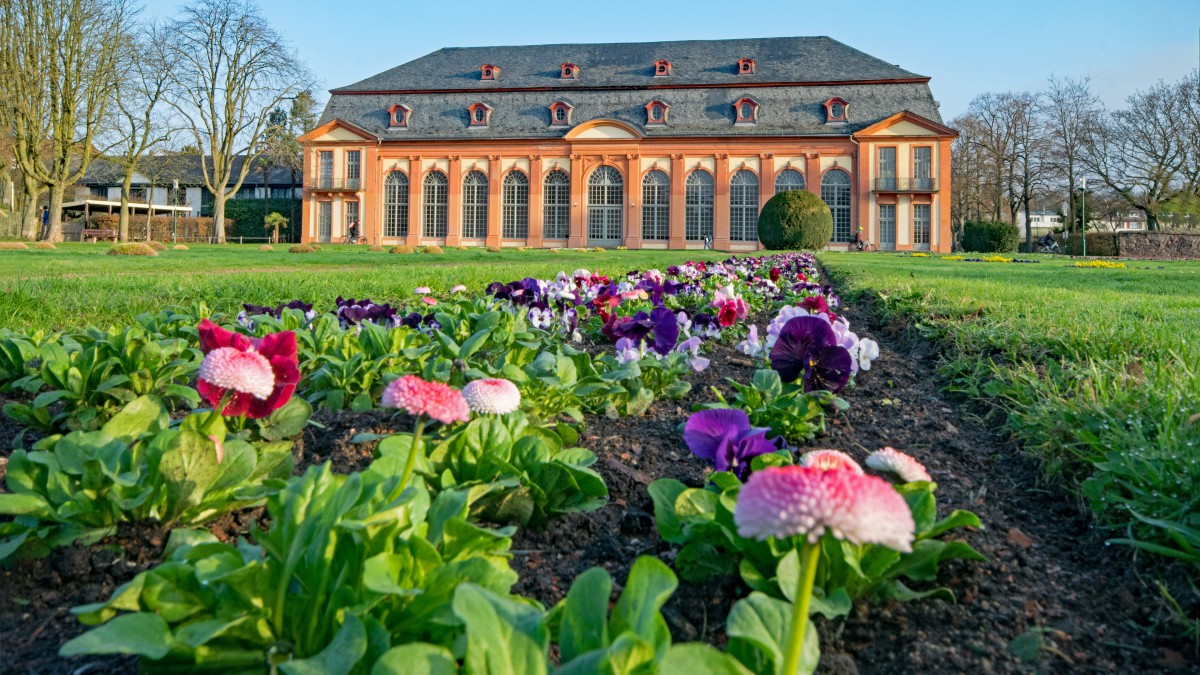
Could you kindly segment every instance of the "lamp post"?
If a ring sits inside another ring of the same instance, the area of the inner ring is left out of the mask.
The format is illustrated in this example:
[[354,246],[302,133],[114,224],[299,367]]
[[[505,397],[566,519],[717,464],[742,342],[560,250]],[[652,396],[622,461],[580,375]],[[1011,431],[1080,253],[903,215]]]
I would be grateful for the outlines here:
[[1082,198],[1081,205],[1081,227],[1082,249],[1082,256],[1086,258],[1086,198],[1087,178],[1083,176],[1081,187]]
[[[173,188],[172,201],[174,202],[173,207],[178,206],[178,199],[179,183],[178,179],[173,179]],[[172,211],[173,215],[173,238],[172,236],[173,243],[177,243],[177,221],[178,211],[174,207]]]

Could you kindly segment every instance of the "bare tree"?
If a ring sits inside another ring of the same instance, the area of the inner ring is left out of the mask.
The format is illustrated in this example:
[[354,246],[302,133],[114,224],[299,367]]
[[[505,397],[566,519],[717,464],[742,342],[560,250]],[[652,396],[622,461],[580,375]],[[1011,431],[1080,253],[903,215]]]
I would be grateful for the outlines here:
[[[1076,79],[1052,77],[1050,77],[1041,112],[1042,123],[1047,131],[1048,146],[1047,168],[1067,192],[1068,214],[1076,213],[1077,188],[1082,168],[1082,156],[1088,136],[1098,125],[1102,110],[1099,100],[1091,91],[1089,78]],[[1067,230],[1083,229],[1081,225],[1072,214]]]
[[66,189],[82,178],[95,152],[93,141],[111,100],[117,74],[118,50],[129,14],[128,0],[4,0],[5,18],[0,24],[0,97],[7,102],[13,125],[15,157],[27,181],[32,180],[49,187],[49,226],[42,236],[49,241],[62,241],[61,207]]
[[1083,161],[1088,170],[1097,176],[1106,187],[1124,199],[1129,206],[1145,213],[1148,230],[1158,230],[1158,216],[1162,207],[1185,192],[1190,152],[1188,148],[1185,107],[1187,99],[1179,85],[1160,82],[1147,90],[1137,92],[1126,99],[1128,108],[1107,113],[1101,119],[1101,124],[1087,137]]
[[[251,0],[198,0],[182,10],[182,17],[168,27],[171,37],[166,47],[176,65],[170,72],[177,89],[174,104],[194,138],[200,152],[205,186],[213,193],[213,226],[219,242],[224,242],[225,202],[238,191],[258,157],[265,151],[264,136],[270,113],[306,87],[311,77],[295,53],[269,24]],[[234,162],[237,156],[244,156],[246,161]]]
[[1009,112],[1010,125],[1013,139],[1011,164],[1012,168],[1008,190],[1013,222],[1015,223],[1017,210],[1024,210],[1027,251],[1033,251],[1033,236],[1030,203],[1045,187],[1046,165],[1045,160],[1048,144],[1045,128],[1039,123],[1041,96],[1035,93],[1004,94],[1005,107]]
[[[176,129],[163,104],[170,88],[170,72],[174,64],[164,59],[170,57],[170,51],[160,48],[161,41],[168,38],[160,30],[152,26],[141,34],[127,36],[124,41],[120,65],[123,76],[118,84],[115,99],[113,122],[107,136],[112,139],[106,156],[122,170],[119,241],[129,241],[130,215],[129,205],[132,181],[144,157],[170,142]],[[152,201],[152,194],[148,194],[148,203]]]
[[951,167],[952,189],[951,215],[954,241],[958,240],[967,221],[981,219],[986,208],[983,194],[988,172],[987,159],[981,143],[983,132],[981,122],[969,113],[953,119],[949,125],[960,134],[953,140],[952,151],[953,161]]
[[[304,149],[297,138],[314,129],[318,118],[317,105],[311,91],[307,90],[301,92],[293,99],[284,124],[275,128],[275,133],[270,135],[267,152],[274,165],[289,170],[291,177],[291,185],[298,183],[298,174],[304,170]],[[296,222],[295,203],[295,195],[289,195],[289,222]]]

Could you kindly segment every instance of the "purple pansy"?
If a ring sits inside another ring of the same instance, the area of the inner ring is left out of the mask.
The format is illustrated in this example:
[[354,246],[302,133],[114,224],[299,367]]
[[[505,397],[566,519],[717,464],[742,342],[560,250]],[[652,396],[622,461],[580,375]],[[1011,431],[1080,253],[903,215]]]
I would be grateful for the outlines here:
[[750,471],[750,461],[753,457],[775,451],[777,446],[765,438],[767,429],[752,427],[746,412],[736,409],[710,409],[691,414],[686,423],[684,433],[685,443],[693,454],[712,461],[717,471],[731,471],[743,482]]
[[837,344],[837,338],[829,322],[815,316],[800,316],[791,319],[784,325],[771,351],[771,365],[785,383],[801,379],[805,391],[824,390],[839,392],[847,385],[852,369],[852,359],[849,351]]

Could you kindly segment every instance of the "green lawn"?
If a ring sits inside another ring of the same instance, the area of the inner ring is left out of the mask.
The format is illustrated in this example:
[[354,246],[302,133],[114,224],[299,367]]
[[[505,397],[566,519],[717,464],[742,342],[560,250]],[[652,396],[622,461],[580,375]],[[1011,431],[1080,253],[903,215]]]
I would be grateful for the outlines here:
[[880,301],[886,312],[903,317],[943,344],[942,366],[951,388],[998,404],[999,418],[1026,448],[1043,462],[1049,477],[1062,480],[1086,498],[1119,540],[1137,539],[1142,547],[1200,563],[1200,359],[1200,262],[1127,261],[1127,269],[1079,269],[1060,257],[1036,256],[1037,264],[975,263],[891,255],[824,253],[821,257],[844,296],[867,295]]
[[398,255],[368,251],[366,246],[324,245],[316,254],[289,254],[285,245],[266,253],[251,245],[191,245],[188,251],[164,250],[155,257],[105,256],[109,247],[102,244],[60,244],[57,250],[0,251],[0,328],[19,330],[78,328],[87,325],[105,326],[130,322],[139,313],[158,310],[167,305],[188,305],[204,302],[217,311],[237,313],[243,303],[274,304],[299,298],[329,309],[337,296],[368,297],[381,302],[411,297],[414,286],[425,285],[443,293],[460,283],[477,292],[493,281],[509,281],[526,276],[548,276],[579,268],[619,275],[629,270],[668,266],[692,259],[718,259],[727,254],[709,251],[624,251],[590,252],[508,251],[493,254],[477,248],[469,251],[447,250],[443,255]]

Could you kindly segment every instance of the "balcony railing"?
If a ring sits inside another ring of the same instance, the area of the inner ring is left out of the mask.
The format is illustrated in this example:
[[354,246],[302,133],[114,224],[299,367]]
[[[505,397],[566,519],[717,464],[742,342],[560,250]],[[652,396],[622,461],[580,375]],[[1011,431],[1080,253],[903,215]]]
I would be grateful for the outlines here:
[[876,178],[874,188],[874,192],[934,192],[938,190],[937,185],[937,180],[934,178]]
[[356,191],[362,189],[362,180],[359,178],[341,178],[319,177],[308,180],[308,190],[319,191]]

